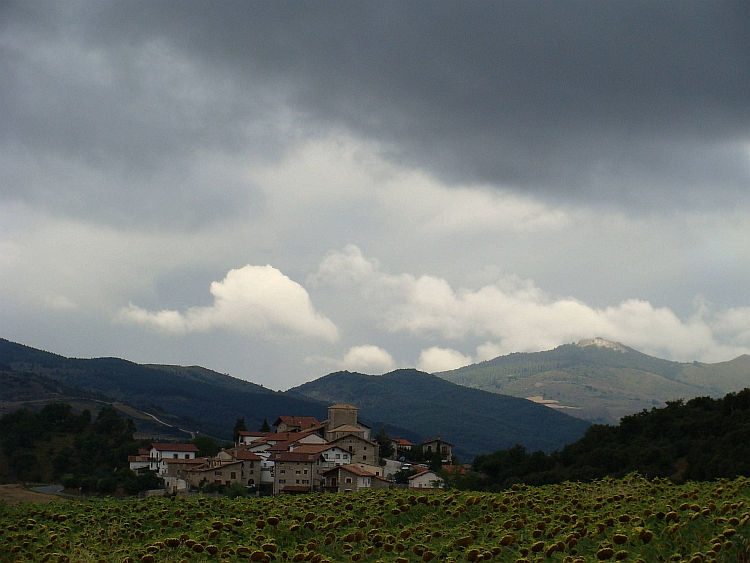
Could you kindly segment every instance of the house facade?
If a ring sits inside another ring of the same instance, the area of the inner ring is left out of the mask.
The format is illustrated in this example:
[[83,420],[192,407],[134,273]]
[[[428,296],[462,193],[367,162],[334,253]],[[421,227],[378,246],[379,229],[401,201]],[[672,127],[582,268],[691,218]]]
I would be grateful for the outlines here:
[[377,443],[366,440],[359,434],[345,434],[330,441],[330,443],[351,454],[351,463],[377,464],[379,460],[379,449]]
[[450,464],[452,460],[452,450],[453,444],[443,440],[439,436],[433,440],[426,440],[422,445],[422,450],[425,458],[429,458],[436,452],[440,454],[442,463],[445,464]]
[[271,454],[269,461],[274,462],[273,475],[273,494],[309,492],[320,489],[321,477],[320,477],[325,459],[321,453],[304,453],[290,451],[286,452],[278,452]]
[[388,482],[383,479],[356,466],[349,465],[347,466],[340,466],[327,470],[322,473],[322,490],[326,492],[355,492],[362,489],[379,488],[389,488]]
[[408,482],[409,488],[418,489],[442,489],[444,486],[444,480],[434,472],[426,468],[416,466],[412,469],[417,469],[418,473],[409,477]]

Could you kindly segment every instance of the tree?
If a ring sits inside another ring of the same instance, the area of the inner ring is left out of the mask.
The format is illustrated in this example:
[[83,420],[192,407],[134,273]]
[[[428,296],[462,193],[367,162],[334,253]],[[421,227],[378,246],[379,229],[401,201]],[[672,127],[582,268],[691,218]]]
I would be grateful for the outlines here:
[[375,441],[378,443],[380,456],[382,459],[389,458],[393,455],[394,451],[393,443],[387,435],[384,425],[381,425],[381,428],[375,437]]
[[239,432],[247,431],[244,418],[238,418],[235,424],[233,431],[233,439],[235,443],[239,443]]
[[221,451],[221,447],[213,440],[206,436],[199,436],[190,441],[199,449],[195,457],[213,457]]
[[262,425],[259,430],[261,432],[270,432],[271,430],[271,428],[266,418],[265,417]]

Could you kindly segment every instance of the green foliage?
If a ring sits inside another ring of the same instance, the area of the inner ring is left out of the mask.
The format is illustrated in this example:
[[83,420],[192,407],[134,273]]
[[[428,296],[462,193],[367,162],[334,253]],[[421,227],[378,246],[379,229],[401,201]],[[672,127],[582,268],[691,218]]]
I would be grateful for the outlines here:
[[234,482],[224,488],[223,493],[226,496],[231,499],[234,499],[239,497],[243,497],[247,496],[247,487],[239,482]]
[[394,474],[394,482],[397,484],[408,484],[409,480],[408,479],[412,476],[417,474],[417,471],[413,469],[402,469],[395,473]]
[[381,458],[389,458],[393,455],[394,451],[393,443],[388,436],[384,425],[381,425],[379,432],[375,436],[375,440],[379,447],[379,454]]
[[215,457],[221,450],[221,446],[216,443],[215,441],[208,437],[204,436],[198,436],[189,442],[195,445],[200,450],[196,453],[196,457]]
[[239,440],[239,433],[247,430],[245,423],[245,418],[238,418],[235,423],[233,430],[233,440],[236,444]]
[[517,482],[538,485],[574,480],[591,480],[607,476],[620,477],[635,471],[647,476],[669,478],[676,482],[699,481],[750,475],[750,388],[737,393],[730,393],[722,399],[699,397],[686,402],[673,400],[664,408],[641,412],[624,418],[618,426],[596,425],[589,428],[583,438],[549,455],[539,451],[530,454],[521,446],[475,457],[472,468],[482,476],[478,487],[492,490],[506,488]]
[[271,428],[268,422],[267,418],[264,418],[263,423],[258,431],[263,432],[270,432]]
[[14,481],[47,481],[60,480],[64,485],[84,491],[111,494],[120,489],[142,490],[131,482],[144,484],[149,478],[139,479],[128,469],[127,456],[137,453],[138,444],[133,437],[135,427],[132,421],[122,419],[113,407],[104,406],[93,423],[89,411],[76,415],[69,404],[47,404],[38,414],[25,408],[0,417],[0,444]]

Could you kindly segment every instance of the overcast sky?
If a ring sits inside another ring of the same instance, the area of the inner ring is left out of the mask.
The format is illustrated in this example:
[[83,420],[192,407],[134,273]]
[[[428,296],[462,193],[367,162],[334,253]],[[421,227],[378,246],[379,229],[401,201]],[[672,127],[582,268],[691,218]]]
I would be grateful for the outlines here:
[[141,363],[197,364],[281,390],[341,369],[377,374],[402,366],[437,372],[513,352],[538,351],[598,335],[653,355],[681,361],[726,361],[750,350],[750,2],[501,1],[109,2],[59,2],[0,1],[0,337],[73,357],[117,356]]

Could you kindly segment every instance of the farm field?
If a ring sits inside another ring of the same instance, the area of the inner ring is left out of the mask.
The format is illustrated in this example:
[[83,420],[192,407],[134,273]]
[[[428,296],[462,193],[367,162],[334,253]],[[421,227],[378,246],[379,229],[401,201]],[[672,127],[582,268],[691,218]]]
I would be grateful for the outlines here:
[[621,480],[607,479],[588,484],[571,483],[542,487],[519,486],[502,493],[439,491],[416,493],[412,490],[370,491],[353,494],[315,494],[300,496],[249,498],[152,498],[145,500],[88,499],[82,502],[0,505],[0,561],[103,562],[186,562],[257,561],[399,563],[438,561],[490,561],[505,562],[559,561],[568,562],[621,561],[657,562],[750,561],[750,481],[746,478],[680,485],[631,475]]

